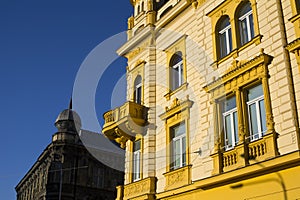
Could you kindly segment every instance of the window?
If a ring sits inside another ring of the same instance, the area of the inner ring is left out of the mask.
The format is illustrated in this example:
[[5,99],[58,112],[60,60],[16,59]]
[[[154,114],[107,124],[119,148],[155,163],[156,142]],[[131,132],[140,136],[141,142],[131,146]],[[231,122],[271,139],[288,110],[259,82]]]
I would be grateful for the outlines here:
[[238,23],[239,27],[238,27],[240,39],[240,46],[244,45],[245,44],[251,40],[254,36],[254,32],[253,17],[251,5],[248,1],[247,3],[243,4],[239,10],[238,17]]
[[97,187],[98,188],[102,188],[104,185],[104,170],[102,168],[98,167],[93,167],[92,174],[93,172],[93,186]]
[[137,181],[141,179],[141,174],[140,170],[141,162],[141,140],[137,140],[139,141],[135,141],[133,145],[133,181]]
[[267,130],[266,123],[266,116],[264,104],[264,99],[262,86],[261,84],[252,88],[247,91],[247,101],[248,115],[249,125],[250,141],[253,141],[258,139],[262,137]]
[[227,99],[223,102],[223,111],[222,116],[223,114],[224,133],[224,145],[225,150],[227,150],[231,149],[237,144],[238,140],[238,124],[237,117],[236,98],[234,97]]
[[171,136],[171,168],[169,169],[173,170],[182,167],[186,165],[186,138],[185,123],[182,123],[171,128],[170,132]]
[[210,17],[212,26],[213,52],[214,59],[213,68],[218,67],[219,64],[229,58],[228,54],[234,57],[238,57],[240,51],[242,51],[252,44],[260,44],[262,36],[260,35],[259,31],[256,0],[249,0],[227,1],[223,0],[221,4],[217,6],[206,15]]
[[170,84],[170,88],[172,91],[175,90],[181,86],[184,82],[183,65],[182,53],[180,52],[176,52],[172,57],[170,63],[170,73],[171,77]]
[[134,102],[138,104],[141,104],[142,100],[142,77],[139,75],[138,75],[135,80],[134,85]]
[[298,15],[300,12],[300,0],[295,0],[296,6],[296,10]]
[[232,50],[232,38],[230,21],[228,16],[222,17],[218,25],[218,31],[219,49],[219,58],[222,58],[229,54]]

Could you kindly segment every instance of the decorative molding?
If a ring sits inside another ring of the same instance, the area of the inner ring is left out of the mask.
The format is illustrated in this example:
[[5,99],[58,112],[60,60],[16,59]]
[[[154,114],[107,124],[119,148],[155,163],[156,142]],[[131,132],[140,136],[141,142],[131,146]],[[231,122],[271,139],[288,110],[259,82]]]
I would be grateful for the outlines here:
[[164,175],[166,179],[166,183],[165,190],[168,190],[177,188],[181,187],[185,185],[191,184],[191,165],[187,165],[187,166],[165,173]]
[[149,177],[133,183],[131,183],[129,184],[124,186],[124,199],[134,199],[134,197],[136,197],[144,195],[154,195],[156,191],[156,177]]
[[297,39],[293,41],[286,46],[286,49],[291,52],[294,53],[298,50],[300,49],[300,38],[297,38]]
[[148,108],[139,104],[134,103],[129,101],[120,107],[110,111],[104,113],[103,117],[105,121],[104,125],[102,130],[106,137],[107,137],[111,140],[113,140],[120,144],[121,148],[125,148],[127,140],[133,140],[137,134],[143,134],[146,128],[147,122],[147,118]]
[[138,47],[131,51],[126,54],[125,57],[129,60],[131,60],[137,56],[149,46],[150,46],[151,42],[149,41],[147,41],[145,42]]
[[273,61],[273,57],[264,53],[262,48],[260,55],[248,61],[237,62],[237,63],[229,67],[225,74],[208,85],[204,86],[204,90],[212,94],[212,99],[216,99],[224,95],[233,91],[237,88],[245,85],[254,80],[259,79],[264,76],[267,76],[268,72],[267,66]]
[[159,117],[163,120],[165,120],[187,109],[192,107],[193,103],[193,101],[189,100],[189,96],[187,96],[185,101],[180,101],[179,99],[175,98],[172,103],[169,107],[165,107],[165,113],[161,114]]

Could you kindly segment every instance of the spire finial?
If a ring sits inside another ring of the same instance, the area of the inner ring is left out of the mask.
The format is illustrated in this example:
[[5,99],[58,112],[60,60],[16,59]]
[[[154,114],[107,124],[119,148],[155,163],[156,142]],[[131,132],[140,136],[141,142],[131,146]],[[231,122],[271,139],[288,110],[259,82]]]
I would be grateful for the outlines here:
[[69,103],[69,109],[72,110],[72,96]]

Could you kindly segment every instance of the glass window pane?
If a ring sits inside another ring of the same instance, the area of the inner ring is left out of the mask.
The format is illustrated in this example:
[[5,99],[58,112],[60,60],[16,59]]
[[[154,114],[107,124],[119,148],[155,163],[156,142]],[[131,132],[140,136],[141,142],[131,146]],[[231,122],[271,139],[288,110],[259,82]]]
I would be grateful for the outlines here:
[[227,42],[228,44],[226,45],[229,45],[229,51],[228,49],[226,55],[230,53],[232,50],[232,37],[231,28],[229,28],[228,31],[229,36],[229,40]]
[[[256,135],[258,132],[257,116],[256,106],[255,103],[250,105],[249,106],[249,115],[250,131],[250,135]],[[254,139],[253,137],[252,139]]]
[[223,105],[224,107],[224,112],[230,111],[231,110],[235,108],[236,108],[236,98],[234,97],[230,98],[229,98],[225,100]]
[[183,68],[183,63],[181,63],[180,66],[180,73],[181,71],[180,76],[181,76],[180,79],[181,80],[180,83],[181,86],[184,82]]
[[172,127],[172,131],[173,133],[172,137],[174,138],[181,135],[185,133],[185,123],[181,123],[181,124],[174,127]]
[[249,12],[251,9],[252,11],[250,2],[248,2],[244,4],[240,10],[240,14],[238,15],[242,16]]
[[241,45],[243,45],[248,42],[247,31],[247,24],[246,19],[244,19],[239,22],[240,26],[240,33]]
[[259,85],[254,87],[248,90],[248,96],[247,94],[248,99],[246,100],[250,101],[254,99],[263,95],[263,89],[261,84]]
[[135,141],[134,144],[134,151],[137,151],[141,149],[141,140],[137,140],[139,141]]
[[180,148],[180,140],[178,140],[174,142],[174,158],[175,158],[174,162],[175,160],[174,164],[174,168],[178,168],[180,165],[180,159],[181,155]]
[[298,15],[300,12],[300,0],[295,0],[296,2],[296,8]]
[[179,77],[178,67],[176,68],[171,68],[171,74],[172,78],[171,76],[172,84],[172,88],[170,89],[175,90],[177,87],[178,89],[179,83],[178,77]]
[[261,123],[261,127],[262,125],[261,129],[263,132],[264,134],[267,130],[266,123],[266,115],[265,111],[264,100],[260,100],[262,101],[259,101],[260,117]]
[[218,25],[218,29],[217,34],[218,32],[219,48],[219,57],[221,58],[227,55],[231,52],[232,48],[232,42],[231,29],[228,15],[227,17],[226,17],[222,19],[221,20]]
[[134,154],[133,169],[133,180],[138,180],[140,177],[140,152],[135,152]]
[[186,162],[186,137],[183,137],[182,140],[182,166],[185,166]]
[[227,55],[226,38],[225,33],[219,35],[220,45],[220,58],[221,58]]
[[234,141],[236,145],[238,142],[239,137],[238,136],[238,125],[237,112],[235,112],[233,113],[234,127],[234,132],[235,140]]
[[254,28],[253,19],[253,15],[251,15],[253,14],[249,15],[250,24],[251,38],[251,40],[254,36]]
[[233,146],[232,139],[232,133],[231,120],[231,116],[229,115],[225,117],[225,146],[227,147],[231,147]]
[[178,125],[173,127],[170,129],[171,133],[171,169],[175,169],[184,166],[186,161],[186,151],[185,153],[186,147],[185,126],[185,123],[182,123]]

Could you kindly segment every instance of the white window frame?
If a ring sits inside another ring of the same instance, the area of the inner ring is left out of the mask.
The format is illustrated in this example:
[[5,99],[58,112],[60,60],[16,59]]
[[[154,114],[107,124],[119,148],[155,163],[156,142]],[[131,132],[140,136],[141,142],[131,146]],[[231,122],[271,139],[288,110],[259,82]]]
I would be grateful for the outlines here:
[[[228,111],[224,112],[223,111],[223,116],[224,132],[224,139],[225,147],[224,145],[225,150],[228,150],[233,149],[238,142],[238,138],[236,138],[235,128],[234,121],[234,113],[238,114],[237,113],[237,109],[236,107]],[[228,116],[230,116],[230,127],[231,131],[232,145],[230,145],[228,144],[228,140],[227,135],[228,135],[226,131],[226,122],[225,118]],[[237,121],[236,123],[238,123]],[[238,131],[237,129],[236,131]]]
[[[251,14],[252,16],[252,20],[253,18],[253,14],[252,9],[240,17],[239,18],[239,23],[242,23],[242,21],[246,20],[247,36],[247,42],[245,42],[245,43],[249,42],[252,38],[251,32],[251,28],[254,29],[254,27],[251,27],[250,18]],[[240,32],[243,31],[243,29],[242,31],[240,27],[239,26]]]
[[[183,71],[184,69],[183,64],[183,60],[181,60],[181,61],[172,66],[172,70],[174,70],[172,73],[172,90],[176,90],[178,88],[182,85],[183,85],[184,81]],[[174,72],[177,71],[178,71],[178,75],[177,76]],[[176,80],[178,80],[178,85],[176,85]]]
[[[136,85],[135,88],[135,103],[141,104],[142,102],[142,83],[140,83]],[[138,95],[139,93],[140,91],[140,96]]]
[[[137,181],[141,179],[141,168],[140,170],[141,166],[141,141],[137,141],[135,142],[140,142],[140,148],[137,150],[133,152],[133,174],[132,176],[133,182]],[[135,144],[136,143],[132,144],[135,145]]]
[[[247,101],[248,116],[249,124],[249,133],[252,135],[249,135],[250,141],[254,141],[259,139],[263,136],[265,132],[263,132],[262,128],[262,124],[260,119],[262,118],[261,115],[261,110],[259,104],[259,102],[263,100],[264,102],[264,95],[262,95],[250,101]],[[252,134],[250,133],[252,133],[250,111],[250,106],[252,105],[255,104],[256,112],[256,116],[258,129],[258,133]],[[258,136],[257,138],[255,137]]]
[[[231,31],[231,24],[230,24],[224,28],[218,32],[220,33],[218,34],[223,35],[225,32],[225,37],[226,49],[227,53],[226,51],[226,55],[220,56],[223,57],[227,55],[231,52],[230,46],[230,42],[229,31]],[[219,39],[220,41],[220,36]]]
[[[186,126],[184,123],[184,129],[185,129],[184,133],[181,134],[177,136],[172,138],[171,145],[171,170],[175,170],[182,167],[186,165],[186,155],[185,155],[186,149]],[[174,147],[174,146],[177,141],[179,141],[179,145],[180,147],[179,151],[180,159],[179,165],[175,165],[176,163],[176,159],[178,155],[177,156],[176,151]],[[183,162],[183,156],[185,156],[185,160],[185,162]],[[172,129],[178,126],[173,126],[175,127],[171,127],[171,129]],[[181,124],[177,125],[180,126]],[[185,148],[182,147],[184,146]]]

